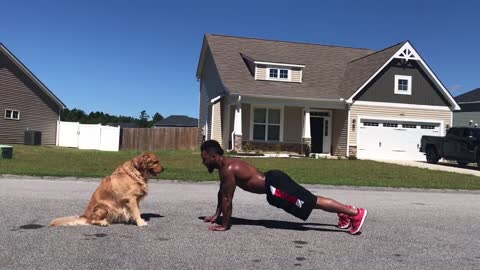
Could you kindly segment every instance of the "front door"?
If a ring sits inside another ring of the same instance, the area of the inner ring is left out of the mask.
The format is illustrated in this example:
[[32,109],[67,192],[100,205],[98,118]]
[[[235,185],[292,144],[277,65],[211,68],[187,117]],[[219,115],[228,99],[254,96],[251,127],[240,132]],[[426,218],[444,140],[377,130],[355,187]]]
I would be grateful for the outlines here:
[[323,144],[324,124],[324,118],[318,117],[311,117],[310,119],[311,131],[311,152],[314,153],[323,153]]

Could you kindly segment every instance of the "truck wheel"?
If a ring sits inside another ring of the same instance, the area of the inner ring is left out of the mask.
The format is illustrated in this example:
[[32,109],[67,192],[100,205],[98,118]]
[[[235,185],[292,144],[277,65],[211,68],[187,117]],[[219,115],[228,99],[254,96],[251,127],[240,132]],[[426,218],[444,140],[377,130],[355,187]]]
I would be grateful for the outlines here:
[[433,164],[437,164],[440,158],[437,153],[436,149],[434,147],[430,146],[427,148],[426,155],[426,159],[428,163]]
[[466,167],[467,166],[469,162],[465,161],[457,160],[458,165],[461,167]]

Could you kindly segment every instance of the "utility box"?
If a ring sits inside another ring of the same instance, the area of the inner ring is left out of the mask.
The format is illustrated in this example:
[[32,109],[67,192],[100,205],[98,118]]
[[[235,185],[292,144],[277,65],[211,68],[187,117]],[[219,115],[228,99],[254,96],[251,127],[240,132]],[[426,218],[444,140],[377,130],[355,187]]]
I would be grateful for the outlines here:
[[13,157],[13,147],[8,145],[0,145],[0,159],[12,159]]
[[24,140],[24,144],[27,145],[41,145],[41,138],[42,134],[41,131],[31,130],[27,130],[25,131]]

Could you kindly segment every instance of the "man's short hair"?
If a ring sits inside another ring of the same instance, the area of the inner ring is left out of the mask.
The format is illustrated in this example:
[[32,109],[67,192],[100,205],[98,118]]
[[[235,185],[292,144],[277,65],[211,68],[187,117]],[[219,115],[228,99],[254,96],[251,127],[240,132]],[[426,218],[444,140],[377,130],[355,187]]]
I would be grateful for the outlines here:
[[219,143],[215,140],[208,140],[204,142],[203,142],[201,146],[201,152],[206,151],[209,153],[213,153],[217,154],[221,156],[225,153],[224,152]]

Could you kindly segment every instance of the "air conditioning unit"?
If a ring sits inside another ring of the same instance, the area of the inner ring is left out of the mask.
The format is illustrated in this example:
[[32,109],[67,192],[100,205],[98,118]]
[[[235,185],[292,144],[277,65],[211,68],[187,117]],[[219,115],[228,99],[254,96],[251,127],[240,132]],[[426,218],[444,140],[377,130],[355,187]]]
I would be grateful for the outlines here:
[[41,145],[41,138],[42,134],[41,131],[31,130],[27,130],[25,131],[24,140],[24,144],[27,145]]

